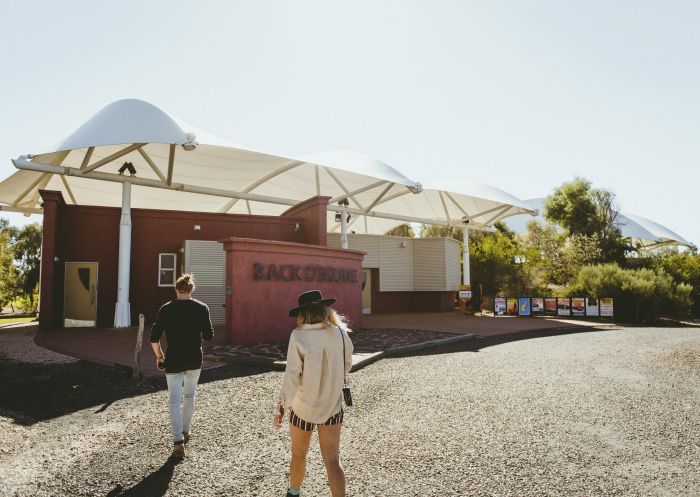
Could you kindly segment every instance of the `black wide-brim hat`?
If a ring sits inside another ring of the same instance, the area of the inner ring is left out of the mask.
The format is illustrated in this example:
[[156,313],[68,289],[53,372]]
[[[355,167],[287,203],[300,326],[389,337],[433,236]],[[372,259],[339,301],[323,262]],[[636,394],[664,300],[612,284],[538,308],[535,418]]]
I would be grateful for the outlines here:
[[322,304],[328,306],[332,304],[337,300],[333,298],[324,299],[320,291],[318,290],[311,290],[302,293],[298,297],[298,307],[293,308],[289,312],[289,317],[295,317],[299,316],[300,310],[305,307],[314,304]]

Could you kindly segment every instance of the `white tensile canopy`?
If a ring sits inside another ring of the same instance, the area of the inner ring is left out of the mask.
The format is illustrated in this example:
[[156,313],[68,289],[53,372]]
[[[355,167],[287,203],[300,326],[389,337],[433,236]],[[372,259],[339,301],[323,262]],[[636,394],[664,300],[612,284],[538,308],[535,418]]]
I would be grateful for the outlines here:
[[[131,207],[143,208],[270,215],[278,215],[290,206],[317,195],[331,196],[333,203],[350,195],[363,205],[374,205],[377,196],[394,197],[420,191],[421,186],[387,165],[377,161],[364,163],[364,168],[345,169],[259,152],[212,135],[180,122],[151,104],[138,100],[121,100],[108,105],[67,138],[51,149],[31,157],[21,157],[13,161],[17,167],[30,169],[17,172],[0,184],[0,202],[2,209],[30,213],[41,213],[39,189],[60,190],[69,204],[117,206],[122,204],[121,184],[127,181],[133,185]],[[125,162],[132,163],[136,172],[134,176],[117,172]]]
[[[121,183],[128,181],[132,186],[131,207],[143,208],[270,215],[278,215],[290,206],[316,195],[331,196],[329,210],[344,210],[361,217],[361,222],[351,221],[357,233],[382,234],[402,222],[420,222],[445,225],[463,224],[467,219],[474,228],[490,225],[508,215],[533,212],[529,206],[503,191],[484,185],[462,182],[453,182],[436,185],[424,195],[410,195],[421,191],[421,184],[408,178],[384,162],[352,152],[327,152],[298,157],[284,157],[261,152],[212,135],[179,121],[151,104],[138,100],[121,100],[108,105],[67,138],[49,150],[30,157],[21,157],[13,161],[20,170],[0,184],[0,210],[41,213],[39,189],[59,190],[69,204],[117,206],[122,204]],[[126,161],[134,165],[135,176],[117,172]],[[336,203],[348,198],[349,207],[341,207]],[[332,231],[341,228],[329,222]]]
[[[397,220],[449,226],[468,226],[474,229],[486,228],[506,217],[525,213],[533,215],[537,212],[532,207],[506,192],[488,185],[459,180],[425,183],[419,195],[399,195],[387,193],[368,205],[350,196],[349,203],[355,214],[348,223],[348,229],[361,234],[383,234],[397,225]],[[371,166],[378,163],[386,167],[390,167],[374,159],[352,152],[339,151],[302,156],[300,160],[341,168],[354,169],[352,165]],[[328,227],[331,232],[340,231],[340,223],[329,218]],[[375,210],[390,215],[391,219],[373,216]],[[366,170],[371,168],[364,167],[359,170]]]
[[[348,218],[342,214],[340,225],[334,225],[334,211],[346,212],[356,233],[382,234],[399,224],[410,222],[483,228],[509,215],[534,212],[528,205],[504,192],[484,185],[449,183],[424,191],[421,184],[408,178],[383,162],[351,152],[330,152],[295,158],[260,152],[204,132],[176,119],[149,103],[134,99],[117,101],[107,106],[57,145],[34,155],[22,156],[12,161],[19,170],[0,184],[0,210],[41,214],[40,190],[59,190],[69,204],[121,206],[119,284],[115,326],[129,326],[128,282],[131,223],[130,207],[142,208],[265,215],[278,215],[291,206],[317,195],[330,196],[330,230],[340,229],[345,248]],[[468,283],[468,261],[464,280]]]
[[645,249],[650,249],[666,245],[676,245],[692,247],[692,244],[676,233],[656,222],[640,216],[624,212],[619,212],[618,221],[622,235],[623,236],[630,239],[634,243]]
[[[666,245],[674,245],[690,247],[693,245],[676,233],[656,222],[640,216],[624,212],[619,212],[616,220],[616,224],[620,230],[622,237],[627,238],[641,249],[652,249]],[[525,233],[527,229],[527,223],[532,220],[536,220],[542,223],[548,223],[542,214],[546,198],[536,198],[523,201],[534,209],[538,209],[540,213],[537,217],[521,216],[510,217],[505,223],[509,228],[517,233]]]

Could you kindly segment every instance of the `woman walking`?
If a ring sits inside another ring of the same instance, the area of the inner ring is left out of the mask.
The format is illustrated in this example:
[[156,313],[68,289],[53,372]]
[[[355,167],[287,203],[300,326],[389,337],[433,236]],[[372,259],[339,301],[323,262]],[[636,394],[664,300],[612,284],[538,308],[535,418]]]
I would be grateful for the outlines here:
[[[190,440],[190,428],[195,406],[195,393],[201,370],[202,360],[201,339],[209,341],[213,339],[213,330],[207,305],[190,297],[195,288],[193,276],[185,273],[175,283],[176,298],[161,307],[151,330],[150,341],[155,354],[157,364],[160,369],[165,369],[169,396],[169,408],[173,441],[174,445],[172,455],[179,460],[185,457],[185,444]],[[160,340],[165,331],[168,346],[166,356],[162,352]]]
[[292,449],[290,468],[290,482],[286,497],[299,495],[305,472],[307,455],[313,430],[317,426],[321,454],[327,473],[332,497],[345,497],[345,474],[339,458],[341,426],[343,421],[342,392],[344,380],[352,365],[353,344],[347,334],[347,328],[342,317],[329,307],[336,299],[324,299],[318,289],[302,293],[298,298],[298,306],[289,311],[290,317],[297,317],[297,327],[292,332],[288,346],[287,363],[279,396],[274,422],[276,429],[281,427],[285,409],[289,409],[289,421]]

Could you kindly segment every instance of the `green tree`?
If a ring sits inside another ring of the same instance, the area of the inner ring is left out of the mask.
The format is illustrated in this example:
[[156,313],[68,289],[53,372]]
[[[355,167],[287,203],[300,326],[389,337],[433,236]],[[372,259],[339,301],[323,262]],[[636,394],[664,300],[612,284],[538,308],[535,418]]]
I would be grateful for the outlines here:
[[391,229],[384,234],[387,236],[395,236],[411,238],[415,238],[415,233],[413,228],[410,224],[402,224],[395,227]]
[[576,177],[573,181],[564,183],[553,192],[545,201],[544,215],[547,220],[561,226],[569,236],[580,235],[588,237],[596,236],[600,252],[600,262],[624,262],[625,254],[634,249],[621,236],[617,223],[619,208],[616,202],[614,193],[603,189],[594,189],[588,180]]
[[523,264],[515,262],[521,259],[522,250],[513,232],[497,227],[496,232],[470,231],[470,267],[472,284],[483,284],[484,295],[513,295],[524,294],[528,288],[528,280]]
[[541,224],[534,220],[528,223],[526,233],[521,236],[523,255],[525,259],[525,267],[531,278],[533,289],[538,293],[548,293],[548,290],[563,283],[562,253],[566,242],[566,235],[560,231],[552,224]]
[[462,242],[463,239],[463,228],[454,226],[430,225],[422,224],[420,228],[420,238],[452,238]]
[[532,220],[527,227],[527,232],[521,236],[521,244],[525,260],[525,267],[530,277],[531,289],[539,293],[556,293],[558,289],[570,283],[583,266],[597,262],[600,258],[600,250],[597,235],[588,236],[580,234],[567,236],[551,224],[544,225]]
[[591,182],[582,178],[577,178],[572,181],[563,184],[559,187],[546,199],[544,209],[544,218],[563,227],[568,234],[578,234],[591,235],[597,231],[596,207],[593,201],[591,193]]
[[0,217],[0,306],[4,306],[10,303],[16,295],[17,291],[17,272],[14,262],[14,251],[12,245],[12,230],[7,219]]
[[42,227],[37,223],[32,223],[21,228],[13,232],[14,238],[12,246],[14,253],[14,258],[18,273],[19,283],[21,291],[21,295],[28,298],[32,309],[34,309],[35,305],[34,296],[39,283],[40,273],[42,235]]

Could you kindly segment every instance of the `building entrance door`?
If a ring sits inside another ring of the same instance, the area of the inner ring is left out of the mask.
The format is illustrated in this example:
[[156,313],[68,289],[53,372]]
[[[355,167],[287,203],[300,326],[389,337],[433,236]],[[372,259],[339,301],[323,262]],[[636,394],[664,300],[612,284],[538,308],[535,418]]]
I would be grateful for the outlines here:
[[79,263],[73,262],[66,262],[65,267],[64,306],[64,327],[92,327],[96,326],[98,263],[94,262]]
[[371,269],[362,269],[362,314],[371,314],[371,296],[372,292],[371,283]]

